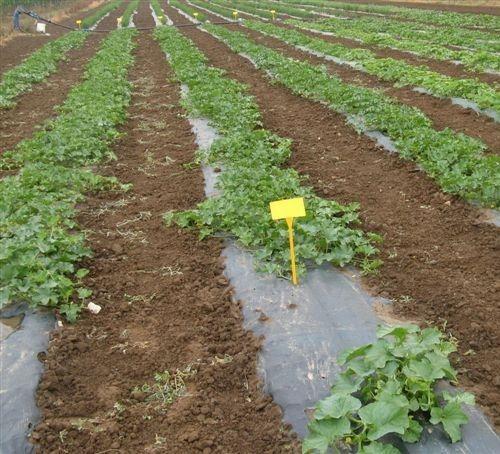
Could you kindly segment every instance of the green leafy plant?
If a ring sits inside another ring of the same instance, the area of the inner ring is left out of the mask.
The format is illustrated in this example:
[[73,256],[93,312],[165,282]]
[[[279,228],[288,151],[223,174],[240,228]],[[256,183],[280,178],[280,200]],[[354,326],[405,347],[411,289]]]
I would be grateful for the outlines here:
[[167,17],[164,12],[160,4],[159,0],[151,0],[150,4],[157,17],[160,21],[161,24],[164,25],[167,23]]
[[19,65],[6,72],[3,76],[0,85],[0,108],[8,108],[12,107],[16,104],[14,99],[22,93],[29,91],[33,85],[41,82],[57,70],[58,64],[66,55],[69,50],[81,47],[88,36],[85,32],[78,31],[74,31],[56,40],[49,42],[32,54]]
[[101,19],[122,4],[124,0],[113,0],[108,2],[91,15],[83,19],[81,24],[82,28],[89,28],[97,23]]
[[[241,2],[227,2],[223,1],[215,0],[211,2],[205,2],[201,0],[193,0],[189,2],[197,6],[206,8],[229,19],[233,20],[234,18],[232,13],[235,11],[248,13],[254,14],[255,7],[252,5],[247,5]],[[267,19],[271,19],[272,15],[269,10],[259,10],[259,16]],[[279,9],[279,6],[276,7]]]
[[156,29],[155,35],[164,51],[169,55],[170,63],[178,79],[190,89],[182,103],[192,115],[206,117],[222,136],[207,150],[203,150],[199,158],[208,163],[224,167],[217,184],[221,194],[198,205],[196,209],[178,213],[168,213],[166,221],[175,222],[182,227],[195,227],[199,229],[201,238],[220,232],[232,233],[243,246],[253,251],[261,270],[284,276],[289,275],[289,257],[287,228],[285,222],[277,223],[270,218],[269,201],[301,196],[306,199],[307,215],[296,222],[296,253],[300,272],[304,272],[306,259],[318,264],[330,262],[338,266],[355,263],[367,271],[374,271],[381,263],[376,258],[377,250],[374,245],[380,238],[373,234],[366,234],[356,227],[359,223],[357,204],[344,205],[317,197],[309,187],[303,185],[303,179],[292,169],[282,167],[291,153],[289,140],[277,136],[262,128],[261,116],[254,99],[247,94],[245,86],[226,77],[223,71],[207,65],[205,58],[194,45],[174,28],[164,27]]
[[[347,38],[382,47],[389,47],[412,52],[419,55],[442,60],[459,61],[471,70],[482,71],[500,71],[500,63],[496,53],[498,49],[498,41],[494,34],[457,28],[458,23],[449,28],[436,27],[421,25],[412,25],[406,22],[392,21],[375,17],[363,18],[341,17],[324,17],[317,14],[320,11],[332,14],[331,10],[321,10],[316,7],[312,10],[302,5],[293,6],[286,3],[262,0],[257,2],[249,1],[244,2],[233,0],[213,0],[208,4],[200,0],[192,0],[193,4],[206,7],[215,11],[214,7],[218,8],[218,13],[229,17],[228,10],[233,8],[239,11],[243,11],[267,19],[271,19],[270,9],[274,9],[278,14],[291,16],[285,22],[305,29],[327,32],[336,36]],[[452,48],[453,44],[462,48]]]
[[456,133],[449,128],[439,131],[434,129],[431,121],[420,110],[397,102],[380,91],[348,84],[337,77],[329,74],[323,66],[316,66],[303,61],[298,61],[250,40],[244,33],[232,31],[224,27],[208,24],[203,27],[225,43],[234,51],[245,55],[251,58],[256,67],[264,71],[272,78],[299,95],[315,101],[326,103],[330,108],[347,116],[359,131],[380,131],[391,139],[402,158],[415,160],[429,175],[435,179],[444,191],[459,195],[469,200],[481,202],[484,206],[500,206],[500,160],[498,156],[492,155],[487,156],[482,152],[487,148],[482,142],[460,133]]
[[258,21],[245,21],[245,26],[252,29],[269,35],[282,40],[292,45],[327,56],[331,56],[353,64],[355,68],[376,76],[383,80],[395,82],[398,87],[409,85],[426,89],[432,94],[439,97],[457,97],[466,99],[476,103],[481,109],[493,109],[500,113],[500,93],[489,85],[476,79],[460,79],[448,76],[432,71],[428,67],[411,65],[403,61],[390,58],[379,58],[371,50],[360,48],[353,49],[340,44],[332,43],[300,33],[296,30],[289,29]]
[[132,23],[133,20],[133,16],[136,12],[138,8],[139,2],[139,0],[131,0],[128,4],[122,16],[122,27],[130,27]]
[[461,439],[460,427],[468,421],[468,417],[461,408],[461,404],[474,405],[474,395],[464,392],[435,391],[438,380],[448,380],[456,384],[456,373],[448,359],[449,354],[457,350],[453,339],[448,339],[436,328],[421,329],[414,325],[403,326],[380,326],[377,330],[377,342],[345,351],[339,355],[338,362],[344,369],[332,388],[332,394],[317,403],[313,419],[309,424],[309,434],[303,442],[303,453],[326,453],[329,447],[337,449],[344,447],[357,449],[358,453],[398,453],[399,449],[379,441],[383,436],[392,435],[408,443],[414,443],[419,440],[425,424],[441,425],[453,443]]
[[171,6],[185,13],[194,18],[194,13],[198,13],[196,18],[200,21],[204,21],[206,20],[206,16],[203,12],[199,11],[180,1],[176,0],[170,0],[169,2],[170,6]]
[[283,0],[279,3],[298,4],[302,7],[309,5],[316,7],[324,7],[337,10],[387,15],[394,15],[392,17],[404,19],[410,19],[413,21],[425,23],[431,23],[448,26],[468,27],[487,27],[496,29],[500,28],[500,20],[498,16],[486,14],[469,14],[444,11],[428,10],[391,5],[369,4],[346,2],[318,0]]
[[31,139],[23,141],[13,150],[4,153],[0,161],[0,168],[18,168],[19,173],[2,178],[0,185],[0,307],[15,299],[27,300],[30,304],[57,308],[70,322],[75,320],[81,306],[92,293],[81,284],[87,270],[77,270],[76,264],[90,255],[83,233],[79,232],[75,220],[75,204],[83,200],[86,191],[121,187],[116,179],[97,176],[85,167],[113,156],[108,144],[118,136],[116,126],[125,120],[125,110],[130,100],[131,85],[127,80],[128,70],[133,61],[132,55],[134,30],[119,30],[111,33],[103,42],[100,49],[87,65],[84,82],[74,87],[60,109],[60,114]]
[[322,21],[316,22],[292,19],[286,20],[286,23],[308,30],[331,33],[336,36],[355,40],[379,47],[388,47],[430,58],[446,61],[458,61],[468,69],[476,71],[500,71],[500,61],[497,55],[491,51],[480,49],[455,49],[443,44],[428,42],[398,35],[371,30],[369,26],[361,21],[329,18]]
[[[387,15],[371,14],[353,15],[348,13],[348,9],[333,8],[327,3],[319,1],[313,2],[316,4],[306,4],[287,1],[287,8],[296,6],[291,15],[301,17],[309,17],[321,20],[332,16],[357,25],[363,24],[367,30],[379,33],[406,38],[416,41],[428,42],[448,46],[459,46],[493,52],[499,51],[499,44],[495,34],[484,30],[463,28],[463,23],[446,24],[442,23],[436,26],[421,20],[401,21],[402,16],[393,14]],[[277,4],[273,1],[265,1],[246,0],[243,4],[251,5],[255,8],[270,7]],[[217,0],[232,4],[241,4],[241,1],[231,0]],[[467,15],[461,14],[457,17],[469,18]],[[278,7],[283,7],[283,2],[279,2]],[[303,15],[309,12],[308,16]]]

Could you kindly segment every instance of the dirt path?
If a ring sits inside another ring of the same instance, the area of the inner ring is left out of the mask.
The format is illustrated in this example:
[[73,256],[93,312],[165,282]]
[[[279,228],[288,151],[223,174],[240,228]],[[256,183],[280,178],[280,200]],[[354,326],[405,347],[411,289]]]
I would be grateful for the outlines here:
[[[40,84],[35,84],[32,91],[22,94],[13,109],[0,109],[0,153],[10,149],[23,139],[30,137],[38,127],[42,125],[44,121],[56,115],[54,108],[64,101],[72,87],[79,82],[83,76],[85,66],[98,49],[100,41],[107,35],[101,33],[90,34],[81,48],[69,52],[66,60],[61,62],[57,71]],[[112,13],[101,22],[97,28],[103,30],[116,27],[116,19],[126,7],[122,6]]]
[[[94,301],[104,307],[99,315],[84,315],[78,323],[54,334],[46,361],[46,371],[38,391],[38,402],[44,417],[33,437],[40,442],[40,452],[71,452],[86,453],[109,452],[134,453],[142,452],[209,453],[275,453],[294,452],[293,440],[281,425],[281,410],[260,392],[256,372],[257,340],[243,330],[239,305],[231,301],[231,289],[222,273],[221,240],[213,239],[199,243],[195,232],[164,227],[161,216],[165,211],[190,208],[204,198],[202,173],[199,168],[189,169],[183,166],[194,159],[194,139],[184,112],[179,106],[179,89],[159,47],[149,34],[140,34],[131,79],[135,84],[129,119],[123,131],[126,135],[114,147],[119,161],[102,170],[135,186],[129,194],[101,194],[90,197],[83,207],[79,219],[83,227],[93,231],[91,242],[96,256],[85,265],[92,270],[86,282],[94,291]],[[146,402],[144,392],[133,392],[134,387],[153,383],[155,373],[189,367],[197,371],[184,378],[188,393],[169,406],[161,407],[159,401]],[[143,2],[136,25],[150,25],[149,7]]]
[[[2,46],[0,46],[0,75],[9,69],[17,65],[32,53],[48,42],[58,38],[67,33],[68,29],[48,24],[46,28],[48,35],[37,34],[20,34],[16,37],[10,40]],[[77,13],[68,18],[60,22],[64,25],[71,26],[75,26],[75,20],[89,16],[101,8],[103,5],[81,13]],[[89,0],[89,4],[91,4],[92,0]]]
[[286,55],[313,64],[326,66],[330,73],[338,76],[348,83],[364,87],[382,89],[384,93],[404,104],[417,107],[431,119],[435,128],[439,130],[449,127],[454,130],[482,140],[493,152],[500,153],[500,129],[493,119],[453,104],[450,99],[441,99],[425,94],[418,93],[408,88],[395,88],[392,83],[382,81],[376,77],[324,59],[297,49],[279,40],[246,28],[242,28],[249,38],[258,43],[277,50]]
[[[384,237],[381,256],[385,262],[378,275],[364,280],[375,293],[395,299],[397,313],[441,326],[446,323],[446,328],[458,338],[462,355],[458,364],[462,384],[476,392],[479,402],[488,408],[496,423],[500,424],[496,371],[500,366],[497,321],[499,315],[494,284],[498,277],[498,229],[491,225],[480,222],[478,210],[450,196],[443,194],[435,184],[412,164],[375,146],[373,142],[348,127],[341,116],[321,105],[296,96],[283,87],[271,83],[245,59],[231,52],[224,44],[197,29],[181,28],[205,54],[212,65],[225,69],[232,78],[248,84],[258,103],[264,119],[264,127],[294,141],[291,166],[310,177],[310,181],[319,195],[345,203],[360,201],[365,228],[379,233]],[[167,13],[175,21],[181,21],[180,16],[170,7]]]

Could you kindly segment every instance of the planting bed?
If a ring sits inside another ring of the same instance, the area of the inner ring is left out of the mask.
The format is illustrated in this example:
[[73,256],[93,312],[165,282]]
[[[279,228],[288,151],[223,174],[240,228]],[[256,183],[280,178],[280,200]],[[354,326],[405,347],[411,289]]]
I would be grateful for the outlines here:
[[[321,35],[310,30],[327,28],[329,3],[321,0],[287,1],[118,0],[100,5],[107,14],[84,40],[57,28],[49,38],[16,37],[24,59],[55,37],[74,36],[78,44],[47,54],[48,71],[33,70],[25,85],[8,84],[0,119],[0,305],[2,329],[0,416],[9,424],[1,429],[0,451],[75,452],[267,453],[326,452],[329,445],[360,453],[495,452],[500,449],[499,355],[497,294],[500,187],[498,76],[482,71],[496,62],[495,43],[477,44],[486,55],[467,69],[444,58],[433,60],[424,48],[423,57],[348,39],[366,17],[374,34],[383,9],[349,10],[352,27],[344,36]],[[458,43],[457,14],[388,9],[394,34],[399,24],[411,46],[413,30],[423,28],[417,45],[430,45],[432,27],[448,28]],[[288,237],[285,223],[270,220],[270,201],[301,196],[305,199],[307,216],[294,221],[300,286],[290,283]],[[497,17],[467,14],[465,40],[473,44],[475,33],[493,37]],[[0,70],[24,72],[23,61],[8,56],[14,47],[6,47]],[[477,111],[451,103],[459,97],[477,104]],[[244,21],[233,23],[235,6]],[[277,20],[271,20],[273,4],[280,13]]]

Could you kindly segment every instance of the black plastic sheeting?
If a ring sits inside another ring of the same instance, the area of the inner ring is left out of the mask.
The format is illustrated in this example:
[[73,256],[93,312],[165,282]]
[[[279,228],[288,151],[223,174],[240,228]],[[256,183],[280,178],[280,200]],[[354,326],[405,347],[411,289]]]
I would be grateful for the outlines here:
[[2,310],[0,316],[3,320],[24,315],[21,325],[13,330],[2,323],[2,334],[0,344],[0,454],[11,454],[30,453],[34,451],[34,447],[29,443],[27,437],[34,425],[38,422],[39,414],[35,401],[35,394],[44,365],[38,360],[38,353],[46,350],[50,331],[55,327],[55,319],[51,312],[36,311],[23,304],[16,304]]
[[[226,273],[236,291],[235,298],[242,301],[246,327],[259,336],[264,336],[260,360],[260,367],[266,390],[283,409],[285,421],[290,423],[301,437],[307,434],[308,415],[317,401],[329,395],[329,389],[340,369],[335,360],[340,351],[374,341],[376,325],[383,322],[374,311],[375,300],[361,289],[355,276],[343,273],[330,266],[325,266],[310,271],[297,288],[288,281],[254,272],[253,257],[229,241],[224,253],[226,260]],[[398,446],[402,452],[423,454],[438,453],[466,453],[485,454],[500,453],[500,439],[480,410],[475,407],[465,407],[471,421],[463,427],[463,442],[452,444],[439,427],[429,426],[418,444],[402,444]]]

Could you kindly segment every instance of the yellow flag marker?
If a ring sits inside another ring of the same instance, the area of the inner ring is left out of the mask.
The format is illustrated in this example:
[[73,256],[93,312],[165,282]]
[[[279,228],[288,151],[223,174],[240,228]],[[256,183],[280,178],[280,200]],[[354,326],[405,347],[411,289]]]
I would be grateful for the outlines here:
[[270,11],[272,15],[272,19],[273,21],[275,20],[275,16],[276,12],[275,10],[270,10]]
[[79,29],[81,29],[81,26],[82,20],[76,20],[76,24],[77,24]]
[[117,26],[120,27],[121,27],[122,19],[122,17],[118,17],[117,20]]
[[233,11],[232,14],[235,20],[237,19],[238,13],[237,11]]
[[285,219],[288,226],[289,236],[290,250],[292,277],[293,284],[297,285],[298,283],[296,272],[295,253],[294,247],[293,224],[294,217],[303,217],[306,215],[304,202],[304,198],[294,198],[292,199],[288,199],[271,202],[270,205],[271,215],[273,220],[278,220]]
[[193,15],[194,16],[197,21],[198,19],[198,15],[200,15],[196,12],[194,12]]

